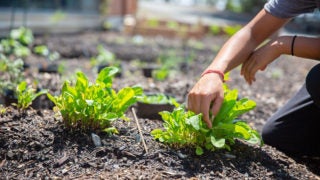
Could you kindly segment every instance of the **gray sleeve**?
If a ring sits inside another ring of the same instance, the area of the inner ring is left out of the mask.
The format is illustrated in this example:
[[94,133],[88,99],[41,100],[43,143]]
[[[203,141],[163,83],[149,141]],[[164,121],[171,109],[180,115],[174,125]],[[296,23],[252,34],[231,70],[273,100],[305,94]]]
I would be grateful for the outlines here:
[[313,0],[307,0],[309,1],[303,0],[270,0],[264,5],[264,9],[271,14],[279,18],[291,18],[304,13],[313,12],[316,7],[317,9],[317,5],[315,1]]

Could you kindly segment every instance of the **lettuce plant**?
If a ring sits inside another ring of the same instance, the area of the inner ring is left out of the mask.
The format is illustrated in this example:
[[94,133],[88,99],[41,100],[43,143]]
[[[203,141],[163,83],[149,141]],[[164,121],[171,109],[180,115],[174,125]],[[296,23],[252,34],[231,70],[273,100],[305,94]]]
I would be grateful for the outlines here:
[[36,54],[47,58],[47,60],[52,61],[54,61],[60,58],[60,54],[56,51],[51,52],[47,46],[45,45],[38,45],[33,48],[33,52]]
[[27,46],[31,44],[34,40],[34,36],[33,35],[32,30],[24,27],[19,27],[19,28],[11,30],[10,34],[10,38],[13,39],[17,40],[19,42],[23,45]]
[[67,128],[71,128],[75,129],[78,128],[82,130],[100,130],[111,133],[115,133],[117,132],[116,128],[112,127],[112,122],[118,119],[129,120],[125,115],[126,110],[132,105],[136,103],[137,97],[143,93],[142,87],[126,87],[116,92],[112,87],[112,82],[114,75],[118,72],[118,68],[110,66],[103,69],[98,75],[95,83],[90,83],[88,79],[84,73],[80,72],[77,73],[77,77],[74,87],[67,80],[63,85],[60,96],[54,96],[48,93],[49,99],[54,102],[56,110],[60,111],[60,113]]
[[6,55],[10,55],[13,54],[17,57],[26,57],[30,55],[30,51],[29,47],[33,41],[34,39],[31,29],[30,29],[23,27],[19,27],[21,28],[11,30],[10,33],[9,37],[5,39],[2,39],[0,43],[0,52]]
[[30,87],[27,87],[27,83],[26,81],[22,81],[17,87],[16,90],[17,100],[18,100],[17,104],[14,104],[18,107],[16,108],[23,110],[28,108],[37,97],[43,94],[46,94],[47,92],[47,90],[42,90],[38,92],[36,92],[36,90]]
[[196,114],[192,111],[188,111],[181,107],[176,108],[171,112],[164,111],[160,113],[164,122],[164,129],[155,129],[150,133],[153,137],[161,142],[168,144],[175,148],[192,147],[196,149],[196,154],[199,155],[203,154],[204,149],[212,151],[219,149],[224,149],[231,150],[231,145],[235,144],[235,139],[241,139],[249,143],[262,145],[263,143],[261,137],[257,131],[252,129],[245,121],[236,119],[239,116],[252,109],[256,106],[255,102],[246,98],[237,100],[238,92],[236,89],[232,90],[228,89],[225,85],[225,91],[224,100],[220,112],[213,118],[213,126],[210,130],[202,119],[202,114]]
[[115,54],[105,48],[104,47],[104,46],[100,44],[100,45],[97,46],[97,50],[98,52],[97,56],[91,58],[90,61],[91,65],[95,66],[96,65],[108,65],[113,66],[120,63],[116,58]]

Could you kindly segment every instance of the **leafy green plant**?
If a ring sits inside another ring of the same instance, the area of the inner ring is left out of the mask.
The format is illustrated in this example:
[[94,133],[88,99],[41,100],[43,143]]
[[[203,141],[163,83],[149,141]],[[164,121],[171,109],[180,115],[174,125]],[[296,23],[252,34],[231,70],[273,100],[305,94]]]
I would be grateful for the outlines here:
[[157,69],[153,72],[152,77],[159,81],[163,81],[163,80],[167,79],[167,78],[169,75],[169,69],[165,67],[161,67],[163,68]]
[[6,107],[4,107],[1,103],[0,106],[0,115],[4,115],[7,111]]
[[159,25],[159,20],[155,18],[150,18],[152,19],[148,19],[146,23],[147,25],[148,26],[154,28],[158,27]]
[[27,28],[23,27],[19,27],[21,28],[14,29],[10,31],[10,33],[9,37],[1,40],[0,47],[0,53],[2,53],[6,55],[14,55],[17,57],[26,57],[30,55],[30,52],[29,45],[33,42],[34,38],[31,30]]
[[201,41],[193,39],[190,39],[187,41],[187,45],[191,47],[199,50],[203,50],[205,47],[204,43],[201,42]]
[[57,24],[59,22],[63,21],[66,17],[66,13],[59,9],[60,10],[56,10],[52,16],[51,14],[50,20],[52,23]]
[[178,55],[176,51],[172,50],[162,54],[157,58],[157,63],[163,68],[172,69],[177,68],[177,64],[184,61],[184,58],[180,55]]
[[57,69],[59,74],[64,74],[66,70],[66,65],[65,61],[62,61],[62,62],[58,64],[58,69]]
[[23,27],[22,27],[15,29],[11,30],[10,34],[10,38],[16,40],[22,44],[22,45],[27,46],[31,44],[33,42],[34,38],[32,31],[33,30]]
[[38,45],[33,48],[34,53],[42,56],[46,56],[45,57],[49,55],[50,52],[47,46],[45,45]]
[[13,104],[18,107],[17,108],[22,110],[27,109],[38,96],[45,94],[49,91],[45,90],[42,90],[38,92],[36,92],[36,89],[31,88],[33,87],[28,87],[26,81],[22,81],[17,87],[15,92],[17,96],[17,100],[18,100],[17,104]]
[[168,21],[166,24],[167,28],[171,29],[176,30],[179,28],[179,23],[175,21]]
[[162,93],[158,93],[156,94],[145,94],[141,95],[138,99],[139,102],[141,102],[149,104],[169,104],[173,105],[177,107],[179,106],[179,104],[176,100],[176,99],[170,96],[166,95]]
[[210,29],[210,33],[214,35],[218,35],[221,31],[221,28],[217,25],[212,25],[208,28]]
[[0,94],[3,94],[5,90],[15,90],[15,89],[22,80],[24,79],[23,74],[23,61],[20,59],[11,60],[4,55],[2,54],[0,54]]
[[55,109],[62,115],[63,121],[66,127],[71,129],[92,130],[101,130],[110,133],[115,133],[117,132],[116,128],[112,127],[112,122],[118,119],[130,120],[125,115],[126,110],[137,101],[137,97],[143,93],[142,87],[125,87],[117,92],[112,89],[112,82],[114,75],[118,72],[118,68],[114,67],[107,67],[99,72],[95,83],[90,83],[85,74],[80,71],[77,73],[77,77],[74,87],[67,81],[64,82],[60,96],[54,96],[49,93],[47,94],[49,98],[55,105]]
[[47,46],[45,45],[38,45],[33,48],[33,52],[36,54],[47,58],[47,60],[52,61],[54,61],[60,58],[60,53],[59,53],[55,51],[51,52]]
[[196,154],[201,156],[204,152],[204,149],[212,151],[219,149],[225,149],[230,150],[232,145],[235,143],[235,139],[241,139],[249,143],[256,144],[258,143],[263,144],[262,140],[258,132],[254,130],[244,121],[236,119],[240,115],[254,108],[256,104],[254,101],[245,98],[243,99],[237,100],[238,91],[228,89],[225,85],[225,93],[224,98],[225,98],[220,111],[213,119],[213,126],[210,130],[202,119],[202,114],[196,114],[191,111],[187,111],[181,107],[174,109],[173,112],[164,111],[160,113],[164,122],[164,129],[155,129],[150,133],[153,137],[161,142],[168,144],[175,148],[192,147],[196,149]]
[[14,39],[2,39],[0,45],[0,52],[6,55],[10,55],[12,54],[16,56],[17,57],[26,57],[30,55],[30,51],[29,48],[23,45]]
[[100,44],[100,45],[97,46],[97,50],[98,52],[97,56],[91,58],[90,61],[90,62],[92,66],[101,65],[107,65],[114,66],[120,64],[120,63],[116,58],[115,54],[105,48],[104,47],[104,46]]

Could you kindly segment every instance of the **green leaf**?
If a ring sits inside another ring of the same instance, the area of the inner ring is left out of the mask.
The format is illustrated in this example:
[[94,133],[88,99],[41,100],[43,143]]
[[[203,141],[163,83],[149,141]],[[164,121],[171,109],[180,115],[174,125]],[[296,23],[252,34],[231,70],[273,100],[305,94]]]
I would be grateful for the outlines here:
[[110,67],[106,67],[100,71],[96,80],[97,83],[103,83],[107,86],[105,87],[111,87],[112,83],[112,79],[113,77],[119,70],[118,68],[111,66]]
[[232,123],[233,120],[239,116],[255,108],[256,107],[256,103],[254,101],[250,100],[246,99],[248,98],[244,98],[236,102],[228,116],[224,121],[226,123]]
[[228,115],[233,108],[235,106],[238,93],[237,90],[230,90],[226,89],[225,92],[224,101],[221,107],[221,109],[215,118],[214,117],[213,125],[216,125],[220,123],[220,122],[224,122],[226,117],[228,117]]
[[160,129],[156,129],[152,130],[150,134],[153,136],[154,136],[155,139],[159,139],[163,133],[164,132]]
[[252,130],[251,134],[251,138],[245,142],[247,142],[253,144],[260,144],[261,147],[264,143],[263,140],[261,136],[257,131],[253,130]]
[[203,149],[199,146],[197,146],[196,149],[196,155],[202,155],[204,153]]
[[200,118],[202,118],[201,114],[197,114],[199,115],[195,115],[188,118],[186,118],[186,124],[192,125],[193,128],[197,130],[200,130],[200,122],[202,119]]
[[42,89],[42,90],[38,92],[33,96],[33,100],[39,96],[45,94],[49,93],[48,92],[48,90],[46,89]]
[[103,129],[104,132],[112,134],[116,133],[117,135],[119,133],[117,129],[114,127],[111,127]]
[[87,90],[88,84],[89,84],[88,79],[84,73],[82,72],[77,72],[77,79],[76,83],[75,88],[78,92],[85,92],[86,88]]
[[22,92],[26,90],[27,86],[27,82],[23,81],[18,85],[17,90],[18,92]]
[[135,95],[135,91],[130,88],[123,88],[118,92],[117,97],[114,103],[115,107],[116,107],[117,111],[123,112],[130,106],[136,102],[135,98],[134,100]]
[[235,133],[237,137],[244,138],[242,139],[248,140],[251,136],[250,132],[245,128],[242,126],[238,126],[240,125],[235,124],[234,133]]
[[94,100],[85,100],[88,106],[92,106],[94,104]]
[[33,49],[34,52],[39,55],[45,56],[45,57],[49,55],[50,52],[47,46],[43,45],[37,45],[39,46],[35,46]]
[[211,134],[210,138],[211,142],[214,147],[221,148],[225,146],[225,139],[224,138],[218,139],[217,139],[213,136]]

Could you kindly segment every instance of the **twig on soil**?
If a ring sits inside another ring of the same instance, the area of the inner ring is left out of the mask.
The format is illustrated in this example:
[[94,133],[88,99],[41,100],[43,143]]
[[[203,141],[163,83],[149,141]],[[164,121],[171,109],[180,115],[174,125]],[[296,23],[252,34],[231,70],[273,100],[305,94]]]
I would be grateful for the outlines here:
[[134,116],[134,118],[136,122],[139,132],[142,142],[144,146],[145,152],[148,153],[148,150],[143,136],[140,125],[137,118],[134,108],[132,108],[132,112]]
[[6,161],[6,159],[3,159],[0,164],[0,168],[2,168],[4,165]]

